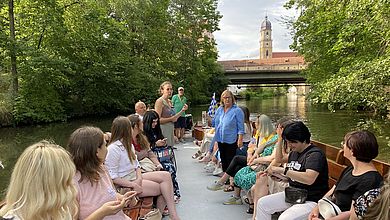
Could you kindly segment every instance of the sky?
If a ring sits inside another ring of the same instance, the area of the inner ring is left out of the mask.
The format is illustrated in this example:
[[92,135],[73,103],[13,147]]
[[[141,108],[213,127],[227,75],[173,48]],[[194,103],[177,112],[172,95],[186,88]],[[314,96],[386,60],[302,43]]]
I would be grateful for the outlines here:
[[220,30],[213,33],[216,40],[219,55],[218,60],[229,60],[255,58],[259,58],[259,48],[260,28],[261,24],[265,19],[266,14],[272,25],[273,52],[281,52],[290,51],[289,46],[292,42],[292,38],[286,26],[281,21],[284,16],[295,16],[296,18],[297,12],[294,10],[286,10],[283,6],[288,0],[219,0],[217,9],[223,17],[221,18],[219,26]]

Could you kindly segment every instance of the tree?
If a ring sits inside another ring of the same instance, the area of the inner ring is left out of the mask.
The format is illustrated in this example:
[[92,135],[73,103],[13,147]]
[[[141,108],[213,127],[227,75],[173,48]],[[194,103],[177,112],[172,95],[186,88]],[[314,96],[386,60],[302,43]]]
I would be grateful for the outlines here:
[[286,5],[287,8],[295,8],[299,10],[300,14],[297,20],[292,22],[292,28],[294,36],[294,43],[290,46],[304,56],[306,61],[309,65],[305,72],[314,89],[313,98],[315,102],[328,104],[331,109],[342,108],[374,110],[379,113],[385,113],[390,110],[389,93],[389,83],[390,75],[389,71],[390,19],[390,2],[385,0],[372,1],[368,0],[352,1],[347,0],[339,1],[334,0],[324,1],[290,0]]

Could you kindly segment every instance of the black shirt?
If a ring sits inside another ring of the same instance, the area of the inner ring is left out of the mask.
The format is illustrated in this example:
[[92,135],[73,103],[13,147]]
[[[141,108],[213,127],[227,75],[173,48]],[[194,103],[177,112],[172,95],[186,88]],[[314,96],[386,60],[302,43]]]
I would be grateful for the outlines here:
[[308,191],[308,195],[307,200],[316,202],[323,197],[328,190],[328,167],[326,157],[321,149],[311,144],[304,150],[300,153],[293,151],[291,151],[289,155],[287,167],[291,170],[302,172],[304,172],[308,169],[316,171],[319,173],[315,181],[312,185],[309,185],[298,182],[291,179],[289,181],[289,185],[294,187],[306,189]]
[[379,188],[381,184],[383,179],[379,172],[375,171],[369,171],[361,175],[356,176],[352,175],[353,166],[348,166],[350,167],[345,168],[336,184],[334,192],[335,205],[336,203],[342,211],[347,211],[351,209],[352,200],[356,200],[359,196],[370,190],[375,188]]

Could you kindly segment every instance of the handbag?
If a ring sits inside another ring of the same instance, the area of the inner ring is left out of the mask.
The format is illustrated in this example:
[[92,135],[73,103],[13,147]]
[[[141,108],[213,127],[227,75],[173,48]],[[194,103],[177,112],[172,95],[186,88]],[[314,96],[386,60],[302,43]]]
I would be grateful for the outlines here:
[[158,210],[160,209],[154,208],[142,217],[138,218],[138,220],[160,220],[162,219],[162,215],[160,211]]
[[332,201],[330,198],[324,197],[318,201],[319,212],[323,218],[327,219],[335,216],[339,215],[341,212],[340,208],[333,202]]
[[286,203],[295,204],[301,204],[305,203],[307,198],[308,192],[306,189],[303,189],[295,187],[290,186],[285,188],[285,201]]
[[256,165],[251,165],[250,167],[253,171],[258,172],[263,171],[267,169],[268,165],[262,164],[254,164]]
[[156,171],[156,167],[157,168],[155,164],[147,157],[145,157],[145,158],[139,161],[139,162],[141,169],[142,173]]
[[174,154],[173,151],[172,147],[168,146],[164,146],[166,147],[156,147],[152,149],[153,151],[157,156],[160,163],[165,162],[172,162],[173,154]]

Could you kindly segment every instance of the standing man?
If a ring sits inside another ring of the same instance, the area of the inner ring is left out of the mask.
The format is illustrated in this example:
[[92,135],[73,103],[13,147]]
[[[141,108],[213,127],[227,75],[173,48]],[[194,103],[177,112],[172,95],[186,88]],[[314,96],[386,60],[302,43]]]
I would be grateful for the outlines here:
[[146,112],[146,106],[144,102],[140,101],[138,101],[135,105],[135,112],[136,112],[135,114],[139,116],[141,120],[142,121],[143,121],[143,117]]
[[[186,121],[185,114],[184,110],[178,119],[174,124],[175,131],[175,135],[180,142],[185,142],[184,140],[184,136],[186,125]],[[183,87],[179,87],[178,90],[178,94],[174,95],[172,98],[172,105],[174,106],[175,110],[176,113],[180,112],[182,109],[185,104],[186,106],[187,101],[186,97],[184,95],[184,89]]]

